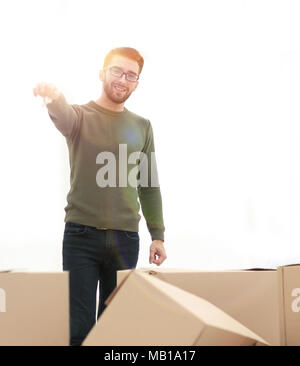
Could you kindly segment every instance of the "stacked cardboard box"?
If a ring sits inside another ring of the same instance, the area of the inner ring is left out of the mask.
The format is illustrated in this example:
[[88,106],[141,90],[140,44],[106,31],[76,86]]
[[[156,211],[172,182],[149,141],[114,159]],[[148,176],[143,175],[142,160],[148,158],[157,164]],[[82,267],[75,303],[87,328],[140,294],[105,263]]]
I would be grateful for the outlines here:
[[299,333],[300,325],[300,265],[291,265],[287,266],[278,267],[278,281],[279,297],[280,335],[281,345],[300,346],[300,331]]
[[41,272],[14,272],[6,271],[0,273],[0,346],[64,346],[69,345],[69,293],[68,272],[55,272],[51,273]]

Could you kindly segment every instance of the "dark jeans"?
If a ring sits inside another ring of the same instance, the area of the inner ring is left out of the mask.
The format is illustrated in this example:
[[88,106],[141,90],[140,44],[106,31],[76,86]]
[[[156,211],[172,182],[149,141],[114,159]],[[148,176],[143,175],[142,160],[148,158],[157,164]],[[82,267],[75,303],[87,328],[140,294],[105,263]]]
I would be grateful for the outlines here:
[[119,270],[135,268],[138,260],[139,248],[139,236],[138,232],[133,232],[120,230],[104,229],[97,229],[93,227],[75,223],[66,222],[63,241],[63,270],[69,271],[70,309],[70,345],[80,345],[96,322],[96,293],[99,280],[99,303],[97,315],[98,319],[106,306],[104,303],[116,285],[116,272]]

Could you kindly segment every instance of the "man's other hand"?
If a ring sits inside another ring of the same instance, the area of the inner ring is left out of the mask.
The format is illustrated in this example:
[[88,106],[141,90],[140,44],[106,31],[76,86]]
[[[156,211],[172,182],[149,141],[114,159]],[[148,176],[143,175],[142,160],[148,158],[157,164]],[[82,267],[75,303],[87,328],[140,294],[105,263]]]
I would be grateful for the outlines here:
[[164,242],[161,240],[154,240],[151,245],[150,248],[150,253],[149,262],[150,264],[154,263],[159,266],[159,265],[163,263],[166,258],[167,258],[166,253],[164,246]]

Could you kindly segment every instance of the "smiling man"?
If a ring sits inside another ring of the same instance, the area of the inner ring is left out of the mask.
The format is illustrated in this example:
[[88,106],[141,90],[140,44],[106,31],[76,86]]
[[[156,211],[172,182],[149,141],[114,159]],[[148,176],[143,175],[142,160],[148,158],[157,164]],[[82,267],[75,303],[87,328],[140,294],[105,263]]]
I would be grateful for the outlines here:
[[[70,277],[70,345],[80,345],[96,321],[96,293],[99,280],[99,294],[98,319],[105,308],[105,301],[116,285],[116,271],[126,269],[135,268],[138,260],[139,248],[139,222],[141,217],[139,211],[141,206],[151,238],[149,262],[159,265],[166,259],[164,244],[164,227],[161,195],[157,177],[153,131],[150,121],[128,110],[123,104],[137,87],[144,62],[143,58],[136,49],[127,47],[115,48],[106,55],[100,75],[102,83],[102,92],[99,98],[82,105],[69,105],[63,95],[54,85],[46,83],[38,83],[33,91],[35,96],[39,95],[45,99],[50,117],[59,131],[65,136],[69,151],[70,171],[70,189],[67,198],[63,244],[63,269],[69,271]],[[135,171],[136,185],[129,184]],[[109,177],[118,184],[109,184]]]

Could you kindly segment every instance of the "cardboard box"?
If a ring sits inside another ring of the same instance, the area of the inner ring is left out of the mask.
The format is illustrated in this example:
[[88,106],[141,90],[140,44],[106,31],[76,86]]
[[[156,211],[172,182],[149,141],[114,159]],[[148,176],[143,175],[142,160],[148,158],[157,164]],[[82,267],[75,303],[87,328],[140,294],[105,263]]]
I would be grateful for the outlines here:
[[278,267],[279,294],[280,296],[279,302],[280,308],[280,337],[282,345],[295,346],[300,346],[300,265],[290,265],[288,266],[284,266]]
[[[278,288],[278,274],[276,270],[237,270],[215,271],[205,271],[177,269],[170,269],[158,268],[154,270],[149,268],[141,268],[136,270],[137,271],[159,279],[171,284],[200,297],[208,301],[218,307],[230,316],[238,321],[246,327],[263,338],[271,345],[280,345],[279,293]],[[119,285],[131,270],[117,271],[117,282]]]
[[60,345],[64,346],[69,345],[69,281],[68,272],[43,273],[39,272],[0,272],[0,346],[45,346]]
[[132,270],[123,281],[113,292],[108,300],[108,305],[97,322],[83,342],[83,346],[185,346],[208,345],[266,345],[267,342],[214,305],[203,299],[157,278],[141,272]]

